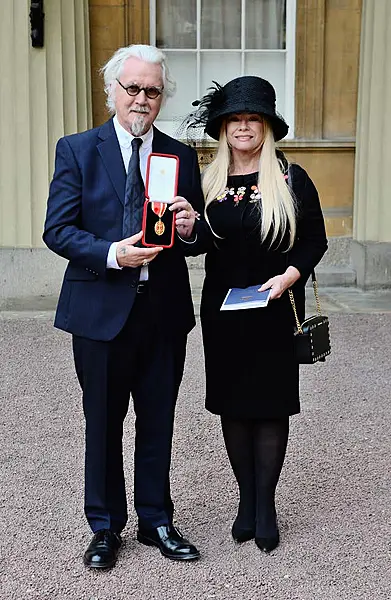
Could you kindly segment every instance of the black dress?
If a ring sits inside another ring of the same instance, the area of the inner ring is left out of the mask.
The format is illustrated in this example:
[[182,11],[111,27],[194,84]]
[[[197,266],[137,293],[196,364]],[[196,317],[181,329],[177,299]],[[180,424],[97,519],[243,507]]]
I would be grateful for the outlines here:
[[297,241],[290,252],[286,254],[287,238],[279,245],[275,242],[270,249],[270,239],[261,244],[260,235],[261,216],[258,199],[257,173],[241,176],[229,176],[227,183],[227,191],[209,205],[207,212],[211,228],[215,234],[208,248],[205,265],[206,271],[201,304],[201,318],[206,370],[206,407],[211,413],[236,418],[281,418],[300,412],[299,393],[299,369],[294,357],[293,340],[294,316],[287,291],[280,298],[270,301],[267,307],[262,308],[220,312],[220,307],[229,288],[262,284],[271,277],[284,273],[288,265],[295,265],[303,275],[294,287],[301,318],[304,312],[304,286],[310,272],[320,259],[327,247],[323,218],[315,188],[305,171],[297,166],[292,166],[299,216]]

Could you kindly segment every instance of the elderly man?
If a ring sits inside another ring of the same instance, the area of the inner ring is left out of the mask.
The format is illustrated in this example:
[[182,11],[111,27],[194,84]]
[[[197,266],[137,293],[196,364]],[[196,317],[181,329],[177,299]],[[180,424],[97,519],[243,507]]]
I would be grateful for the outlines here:
[[[162,133],[153,125],[164,99],[175,93],[175,83],[170,77],[162,51],[150,46],[136,45],[119,49],[103,68],[108,107],[114,116],[102,126],[60,139],[57,146],[55,171],[50,189],[43,239],[49,248],[69,261],[65,274],[54,325],[72,334],[75,365],[82,392],[86,427],[85,480],[85,514],[94,535],[84,555],[85,566],[96,568],[110,568],[115,564],[121,543],[120,535],[127,522],[127,509],[122,450],[123,423],[132,394],[135,414],[134,502],[138,518],[137,538],[141,543],[158,547],[165,557],[177,560],[198,559],[199,551],[184,538],[173,524],[174,505],[171,498],[169,475],[175,404],[183,372],[187,335],[195,323],[188,272],[182,247],[193,233],[195,214],[191,206],[202,211],[202,196],[196,151]],[[147,157],[152,151],[179,156],[178,194],[170,208],[176,212],[177,238],[172,248],[141,247],[141,218]]]

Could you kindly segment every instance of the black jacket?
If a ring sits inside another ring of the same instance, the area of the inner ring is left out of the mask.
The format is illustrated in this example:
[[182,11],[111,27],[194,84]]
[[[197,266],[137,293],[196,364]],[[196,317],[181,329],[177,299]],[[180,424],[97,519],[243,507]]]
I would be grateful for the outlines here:
[[[214,294],[220,300],[230,287],[245,287],[262,283],[271,277],[284,273],[289,265],[296,267],[302,275],[293,287],[300,318],[304,318],[305,285],[312,271],[318,263],[327,249],[327,242],[324,221],[316,188],[305,170],[293,163],[290,167],[291,183],[297,204],[297,229],[295,243],[289,252],[285,252],[287,245],[285,239],[279,246],[275,243],[270,249],[268,240],[260,244],[259,228],[249,232],[249,224],[243,221],[243,229],[232,236],[221,240],[214,236],[206,222],[202,221],[197,223],[197,240],[185,250],[189,256],[206,253],[205,265],[206,275],[204,287],[204,298]],[[208,207],[209,217],[211,210],[219,211],[219,206],[216,202],[215,208]]]

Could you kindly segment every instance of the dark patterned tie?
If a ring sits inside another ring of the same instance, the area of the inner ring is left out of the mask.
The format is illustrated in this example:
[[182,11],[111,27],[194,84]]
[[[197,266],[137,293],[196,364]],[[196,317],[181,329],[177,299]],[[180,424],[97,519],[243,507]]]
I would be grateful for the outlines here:
[[123,225],[123,238],[129,237],[139,232],[142,227],[142,215],[145,198],[145,190],[140,168],[140,163],[139,150],[143,140],[140,138],[134,138],[132,141],[132,154],[129,162],[126,182],[124,206]]

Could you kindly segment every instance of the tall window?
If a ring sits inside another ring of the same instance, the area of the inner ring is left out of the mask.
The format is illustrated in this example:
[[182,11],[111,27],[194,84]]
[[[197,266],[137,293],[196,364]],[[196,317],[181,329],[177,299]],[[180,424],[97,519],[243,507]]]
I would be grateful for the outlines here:
[[293,134],[294,98],[294,62],[295,0],[150,0],[151,43],[163,49],[174,77],[177,81],[178,89],[174,98],[170,99],[160,113],[158,125],[168,133],[174,132],[180,121],[192,108],[192,101],[201,97],[214,80],[223,85],[228,81],[241,75],[257,75],[270,81],[276,89],[277,99],[277,109],[285,118],[290,126],[290,138]]

